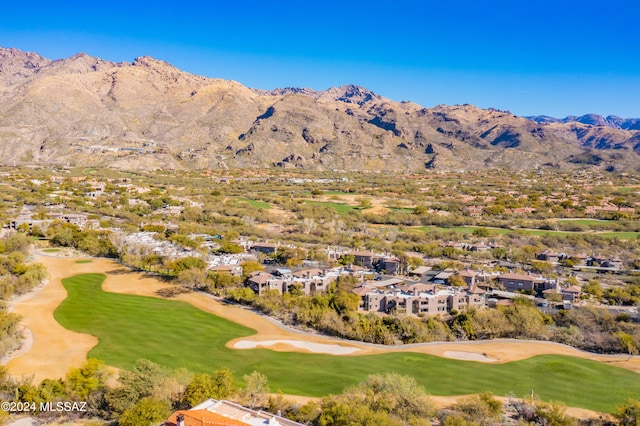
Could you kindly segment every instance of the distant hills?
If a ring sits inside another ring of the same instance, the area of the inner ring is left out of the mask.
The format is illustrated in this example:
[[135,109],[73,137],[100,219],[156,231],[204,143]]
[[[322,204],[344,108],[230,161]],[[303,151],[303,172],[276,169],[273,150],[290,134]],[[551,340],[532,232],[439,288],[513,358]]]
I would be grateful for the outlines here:
[[640,119],[636,118],[631,118],[625,119],[612,115],[605,117],[595,114],[589,114],[581,116],[569,116],[562,119],[559,119],[547,116],[533,116],[525,117],[539,123],[579,123],[597,126],[603,126],[625,130],[640,130]]
[[428,170],[468,170],[499,167],[518,169],[547,168],[599,168],[607,170],[637,170],[640,164],[640,120],[590,115],[560,119],[542,116],[518,117],[506,111],[477,108],[471,105],[440,106],[426,108],[411,102],[395,102],[361,87],[351,85],[320,91],[301,88],[285,88],[267,91],[248,88],[235,81],[207,78],[184,72],[165,62],[142,56],[129,63],[113,63],[81,53],[62,60],[49,60],[35,53],[0,48],[0,155],[4,164],[31,163],[47,164],[58,163],[93,166],[108,166],[126,169],[203,168],[219,169],[276,167],[321,170],[377,170],[393,172],[414,172]]

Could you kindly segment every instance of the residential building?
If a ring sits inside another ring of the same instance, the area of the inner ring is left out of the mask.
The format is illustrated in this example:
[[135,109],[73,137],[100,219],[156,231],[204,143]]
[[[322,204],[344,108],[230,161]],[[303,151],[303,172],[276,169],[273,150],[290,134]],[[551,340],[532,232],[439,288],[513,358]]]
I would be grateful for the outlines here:
[[255,243],[252,247],[252,249],[258,252],[266,254],[275,254],[279,245],[272,243],[261,242],[263,243]]
[[285,418],[278,414],[274,414],[263,411],[257,411],[229,401],[222,400],[209,399],[189,410],[182,410],[174,412],[161,426],[241,426],[248,425],[257,426],[261,425],[278,426],[302,426],[302,424]]
[[498,283],[509,292],[524,291],[535,291],[534,289],[536,281],[536,278],[530,275],[512,273],[501,274],[497,279]]
[[445,315],[453,309],[461,311],[473,308],[482,309],[485,304],[484,291],[477,289],[458,288],[437,289],[436,285],[424,284],[416,284],[395,288],[375,288],[369,284],[356,288],[353,292],[362,298],[361,309],[368,312],[377,312],[388,313],[394,311],[416,315],[420,314],[429,315]]
[[377,256],[373,252],[365,251],[356,251],[348,253],[354,257],[354,264],[362,267],[369,268],[373,268],[374,264],[374,258]]

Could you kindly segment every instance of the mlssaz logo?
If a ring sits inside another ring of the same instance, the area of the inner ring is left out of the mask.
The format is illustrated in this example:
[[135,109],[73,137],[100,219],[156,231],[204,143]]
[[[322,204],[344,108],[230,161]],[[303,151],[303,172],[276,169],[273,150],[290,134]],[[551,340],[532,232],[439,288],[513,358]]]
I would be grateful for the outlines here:
[[57,402],[44,402],[40,403],[40,412],[46,411],[67,412],[87,412],[87,402],[65,401],[59,401]]

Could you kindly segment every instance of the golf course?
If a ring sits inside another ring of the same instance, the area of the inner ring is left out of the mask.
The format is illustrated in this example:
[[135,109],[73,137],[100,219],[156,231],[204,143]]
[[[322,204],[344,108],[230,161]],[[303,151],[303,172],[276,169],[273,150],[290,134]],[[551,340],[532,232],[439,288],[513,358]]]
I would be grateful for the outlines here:
[[[465,395],[489,390],[500,396],[526,397],[533,391],[542,400],[563,401],[566,405],[602,412],[611,412],[628,398],[640,395],[640,376],[636,359],[630,360],[626,357],[589,354],[566,346],[545,342],[505,341],[487,342],[451,342],[387,349],[284,330],[261,316],[240,307],[227,305],[200,293],[181,294],[173,298],[162,298],[157,291],[171,285],[126,269],[107,259],[95,259],[90,264],[69,258],[39,257],[53,273],[50,282],[30,299],[15,304],[16,312],[23,314],[33,336],[33,348],[6,364],[10,374],[32,371],[39,378],[60,376],[79,359],[93,357],[119,368],[130,368],[137,360],[144,358],[172,369],[183,367],[196,372],[212,372],[219,367],[227,367],[233,370],[239,383],[244,374],[258,371],[267,375],[271,389],[288,394],[315,396],[340,393],[344,387],[361,382],[370,374],[392,372],[415,377],[432,395]],[[260,341],[282,338],[359,348],[349,356],[315,353],[281,344],[273,348],[234,349],[233,341]],[[490,363],[446,358],[447,351],[460,351],[486,355]],[[61,356],[55,364],[49,361],[56,358],[57,351],[44,351],[38,347],[58,347]],[[41,317],[46,326],[39,326],[36,317]]]
[[102,274],[82,274],[62,280],[69,295],[55,312],[55,317],[65,328],[96,336],[100,342],[88,354],[116,367],[129,368],[141,357],[171,368],[185,367],[196,372],[210,372],[217,368],[228,366],[240,376],[256,370],[267,375],[272,388],[291,394],[318,396],[340,392],[344,387],[364,380],[368,374],[390,371],[413,376],[434,395],[469,394],[489,390],[498,395],[524,396],[533,389],[544,400],[561,400],[570,405],[601,411],[610,411],[627,398],[640,393],[640,378],[638,374],[592,361],[558,355],[545,355],[504,364],[477,366],[475,362],[453,360],[415,353],[395,353],[361,356],[338,356],[274,351],[263,349],[240,351],[227,348],[225,344],[234,338],[252,335],[254,331],[196,308],[185,302],[103,292],[100,286],[106,277]]

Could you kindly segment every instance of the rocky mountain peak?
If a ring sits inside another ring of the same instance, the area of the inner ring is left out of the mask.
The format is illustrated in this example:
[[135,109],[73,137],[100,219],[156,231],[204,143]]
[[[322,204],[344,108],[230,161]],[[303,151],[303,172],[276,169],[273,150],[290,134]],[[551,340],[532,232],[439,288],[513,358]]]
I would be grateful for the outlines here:
[[572,117],[571,122],[545,117],[530,121],[506,111],[478,108],[470,104],[428,108],[409,102],[396,102],[355,84],[320,91],[291,87],[269,91],[249,89],[236,82],[201,77],[180,70],[164,61],[142,56],[129,63],[114,63],[83,54],[55,61],[13,49],[0,49],[0,156],[6,164],[24,162],[63,163],[128,168],[234,168],[292,167],[325,170],[367,170],[415,172],[435,169],[464,170],[500,167],[515,169],[538,168],[550,164],[568,168],[591,167],[640,170],[640,131],[634,130],[640,121],[613,117],[604,119],[608,126],[585,124],[577,120],[599,123],[599,116]]
[[52,61],[48,68],[47,73],[56,73],[83,74],[108,69],[116,66],[116,64],[84,53],[78,53],[70,57]]
[[363,87],[351,84],[327,90],[326,93],[333,96],[334,100],[340,101],[342,102],[356,104],[360,106],[377,99],[381,99],[381,97],[373,92]]
[[0,47],[0,84],[10,85],[32,76],[38,72],[42,68],[50,64],[51,60],[45,58],[36,53],[30,52],[24,52],[14,48],[4,48]]

